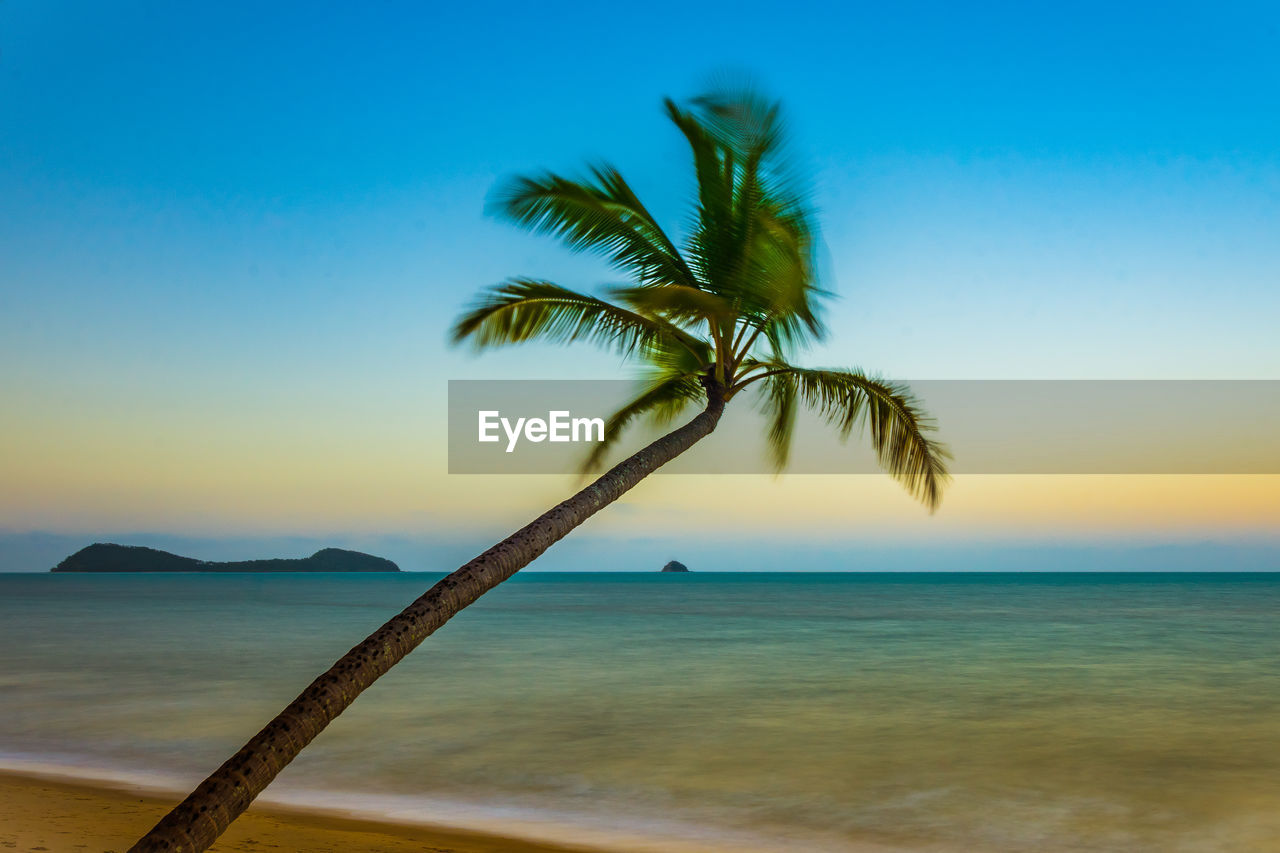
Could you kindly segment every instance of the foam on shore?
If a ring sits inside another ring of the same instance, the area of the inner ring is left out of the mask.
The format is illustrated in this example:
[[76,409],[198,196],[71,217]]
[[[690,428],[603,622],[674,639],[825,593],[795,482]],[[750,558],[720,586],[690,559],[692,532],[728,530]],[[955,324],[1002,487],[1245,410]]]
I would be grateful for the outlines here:
[[[282,787],[277,791],[269,791],[256,801],[253,812],[302,820],[314,817],[320,830],[332,820],[344,820],[387,830],[409,830],[505,839],[511,844],[536,845],[536,849],[574,849],[615,853],[761,853],[783,849],[804,853],[840,850],[849,853],[907,853],[905,848],[870,843],[850,844],[845,840],[750,835],[676,820],[657,822],[612,815],[590,815],[493,804],[479,804],[399,794],[375,794]],[[0,754],[0,776],[21,784],[23,780],[86,788],[109,797],[113,794],[144,798],[161,809],[199,783],[175,774],[153,773],[88,764],[63,757],[46,757]]]

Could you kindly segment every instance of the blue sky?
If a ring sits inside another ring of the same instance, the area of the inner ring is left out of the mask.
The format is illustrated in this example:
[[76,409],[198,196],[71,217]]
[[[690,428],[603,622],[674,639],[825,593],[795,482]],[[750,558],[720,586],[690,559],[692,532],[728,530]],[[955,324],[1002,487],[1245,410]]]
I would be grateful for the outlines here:
[[[483,197],[500,175],[609,158],[662,216],[679,224],[689,177],[679,137],[660,115],[660,97],[693,95],[718,73],[748,73],[787,103],[798,151],[813,179],[839,301],[831,307],[832,339],[810,355],[815,363],[856,364],[901,377],[1275,378],[1280,375],[1280,147],[1280,10],[1265,4],[557,4],[218,4],[9,2],[0,6],[0,380],[8,411],[0,427],[14,452],[0,526],[15,530],[160,529],[181,534],[185,521],[147,516],[176,483],[108,489],[81,459],[146,457],[144,468],[199,466],[204,455],[266,453],[305,429],[317,461],[342,448],[438,442],[446,378],[616,376],[616,362],[581,350],[512,351],[475,358],[444,345],[447,323],[477,288],[514,274],[538,274],[580,287],[613,277],[598,264],[484,217]],[[361,529],[337,510],[266,524],[267,533]],[[420,479],[439,483],[436,456],[424,449]],[[243,533],[248,524],[228,510],[221,528]],[[114,501],[139,507],[131,516],[104,511]],[[435,519],[441,510],[424,497],[415,511]],[[203,497],[181,496],[195,518]],[[35,500],[29,482],[53,483]],[[412,525],[408,510],[388,527]]]
[[[606,157],[620,164],[659,210],[678,222],[687,185],[679,139],[658,114],[661,95],[688,96],[724,69],[747,71],[787,101],[800,147],[815,178],[841,301],[832,319],[866,340],[834,354],[903,375],[1001,375],[1016,354],[1031,375],[1274,375],[1278,356],[1267,340],[1256,306],[1275,310],[1280,64],[1274,61],[1280,15],[1264,6],[1077,5],[1051,12],[1014,5],[793,5],[647,5],[641,14],[616,6],[363,4],[348,6],[226,4],[200,10],[168,4],[7,3],[0,13],[5,121],[0,182],[10,348],[66,347],[69,324],[99,356],[135,369],[140,355],[163,352],[183,369],[222,371],[233,355],[203,340],[276,332],[280,350],[306,345],[283,325],[337,335],[359,323],[381,330],[383,356],[438,357],[446,318],[478,286],[514,273],[535,272],[586,284],[604,271],[483,217],[483,194],[501,174]],[[94,327],[107,319],[129,330],[125,341],[103,340]],[[1213,340],[1192,358],[1177,352],[1189,334]],[[1045,343],[1077,347],[1069,367]],[[985,337],[990,359],[965,341]],[[522,356],[490,368],[504,374]]]

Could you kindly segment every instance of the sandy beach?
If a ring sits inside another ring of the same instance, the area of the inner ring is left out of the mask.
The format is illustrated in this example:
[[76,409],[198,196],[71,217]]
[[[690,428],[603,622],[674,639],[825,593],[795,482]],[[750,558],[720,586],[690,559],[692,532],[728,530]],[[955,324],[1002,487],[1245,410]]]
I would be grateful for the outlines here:
[[[77,781],[45,778],[4,772],[0,774],[0,847],[6,850],[69,853],[108,851],[122,853],[165,813],[171,802],[155,795]],[[234,824],[212,849],[224,853],[261,853],[272,850],[305,853],[525,853],[579,853],[597,848],[558,846],[506,837],[440,828],[399,825],[270,806],[254,807]]]

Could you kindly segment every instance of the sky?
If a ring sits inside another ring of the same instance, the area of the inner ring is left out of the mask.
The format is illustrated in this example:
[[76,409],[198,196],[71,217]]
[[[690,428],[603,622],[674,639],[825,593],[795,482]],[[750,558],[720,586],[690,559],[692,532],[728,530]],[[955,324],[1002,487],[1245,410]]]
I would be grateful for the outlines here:
[[[68,543],[98,539],[183,543],[207,556],[271,556],[261,550],[340,542],[393,550],[414,568],[447,568],[562,498],[575,483],[568,477],[448,475],[445,462],[445,387],[450,378],[621,378],[631,369],[605,353],[539,346],[477,355],[447,346],[447,326],[481,287],[524,273],[587,289],[618,277],[600,263],[485,216],[484,197],[501,176],[607,160],[617,165],[659,217],[677,230],[687,209],[690,173],[679,135],[660,114],[662,97],[689,98],[719,78],[749,76],[785,103],[798,157],[811,177],[826,247],[832,335],[803,358],[917,379],[1280,379],[1280,11],[1272,4],[644,4],[256,4],[7,2],[0,7],[0,560],[23,569]],[[1016,477],[958,477],[942,509],[932,517],[883,477],[664,477],[646,485],[580,531],[584,544],[548,554],[549,569],[677,557],[710,541],[715,567],[767,568],[803,546],[826,564],[857,547],[1020,548],[1276,542],[1280,476]]]

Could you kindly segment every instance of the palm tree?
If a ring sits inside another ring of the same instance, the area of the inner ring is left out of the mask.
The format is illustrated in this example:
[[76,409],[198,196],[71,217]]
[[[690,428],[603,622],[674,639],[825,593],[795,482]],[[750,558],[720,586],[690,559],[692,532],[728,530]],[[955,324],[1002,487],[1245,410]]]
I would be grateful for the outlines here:
[[582,181],[551,174],[514,179],[497,190],[491,205],[498,214],[536,232],[557,236],[574,250],[600,253],[633,281],[595,297],[540,280],[518,278],[490,289],[457,321],[452,338],[481,348],[537,340],[565,343],[584,340],[606,345],[649,366],[642,392],[607,421],[605,438],[584,465],[595,469],[630,422],[642,417],[670,420],[694,403],[701,409],[692,419],[611,468],[589,485],[442,580],[334,664],[133,847],[133,851],[201,851],[208,847],[298,753],[367,688],[453,615],[520,570],[590,517],[713,431],[728,403],[747,390],[759,395],[767,413],[773,464],[784,466],[798,406],[814,409],[846,435],[865,426],[881,466],[932,510],[946,482],[946,450],[930,437],[933,427],[907,389],[852,370],[806,369],[789,363],[795,348],[824,334],[813,261],[817,240],[805,197],[788,168],[778,105],[750,92],[711,94],[682,107],[667,99],[664,109],[691,147],[697,187],[696,213],[680,250],[614,168],[598,166]]

